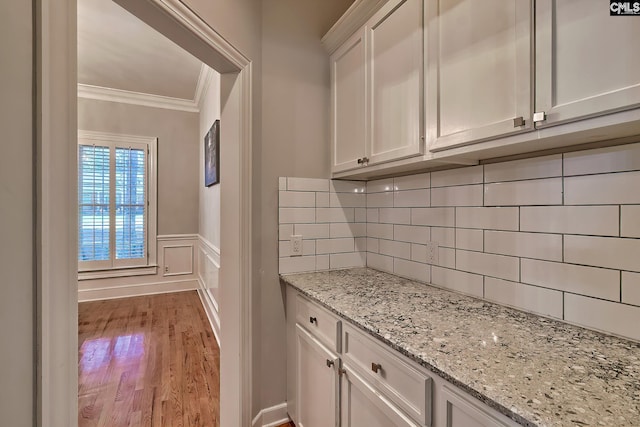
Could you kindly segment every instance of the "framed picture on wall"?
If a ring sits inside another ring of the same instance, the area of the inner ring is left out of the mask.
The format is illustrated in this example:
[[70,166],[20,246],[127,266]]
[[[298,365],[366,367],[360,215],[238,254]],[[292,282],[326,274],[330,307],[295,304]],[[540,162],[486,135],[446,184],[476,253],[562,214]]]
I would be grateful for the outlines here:
[[205,186],[208,187],[219,183],[220,179],[219,165],[220,159],[219,149],[220,139],[220,120],[218,119],[213,124],[205,136],[204,140],[205,148]]

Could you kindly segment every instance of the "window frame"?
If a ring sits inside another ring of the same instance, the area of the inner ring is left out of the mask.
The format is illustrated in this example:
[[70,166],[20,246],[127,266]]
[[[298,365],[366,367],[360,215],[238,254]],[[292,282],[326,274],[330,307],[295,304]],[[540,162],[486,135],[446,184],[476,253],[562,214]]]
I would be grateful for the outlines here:
[[[107,261],[83,261],[77,260],[79,277],[80,280],[134,275],[157,274],[157,137],[139,136],[82,130],[78,130],[78,138],[77,149],[79,154],[81,145],[108,146],[110,151],[110,170],[115,171],[113,165],[115,161],[115,149],[128,146],[147,149],[147,165],[146,169],[147,203],[146,216],[147,224],[145,232],[147,253],[146,262],[138,263],[126,259],[120,260],[115,259],[115,255]],[[115,182],[115,176],[110,176],[110,194],[114,194]],[[80,160],[76,165],[76,175],[79,174]],[[110,228],[110,234],[115,233],[115,229]],[[110,199],[110,205],[116,202]],[[76,210],[76,215],[79,215],[79,210]],[[116,251],[114,246],[110,251]],[[111,215],[115,215],[115,211]]]

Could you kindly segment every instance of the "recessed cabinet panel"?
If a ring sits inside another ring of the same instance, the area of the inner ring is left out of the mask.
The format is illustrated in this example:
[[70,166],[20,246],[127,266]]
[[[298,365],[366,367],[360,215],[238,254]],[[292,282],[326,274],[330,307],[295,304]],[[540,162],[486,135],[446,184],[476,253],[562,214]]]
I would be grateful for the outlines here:
[[459,394],[445,385],[441,389],[442,397],[446,414],[446,427],[507,427],[517,425],[513,422],[503,423],[483,408]]
[[563,1],[537,0],[536,5],[536,111],[546,112],[546,119],[536,125],[542,127],[640,106],[640,57],[637,53],[637,42],[640,38],[640,22],[636,16],[609,16],[609,3],[598,0]]
[[297,407],[297,423],[299,427],[327,427],[339,425],[338,393],[339,393],[338,370],[340,362],[339,358],[331,352],[299,325],[296,325],[296,344],[297,364],[296,375]]
[[429,96],[429,109],[430,149],[434,150],[453,147],[496,137],[532,130],[532,40],[532,1],[520,0],[513,1],[493,0],[438,0],[428,2],[428,39],[429,43],[427,56],[429,87],[433,89]]
[[409,418],[391,402],[385,398],[370,384],[360,376],[347,365],[345,365],[345,369],[346,373],[343,375],[341,396],[342,400],[342,427],[417,427],[420,426]]
[[392,0],[373,17],[368,26],[368,38],[370,56],[369,79],[370,92],[369,116],[370,142],[369,164],[377,163],[414,155],[422,153],[421,124],[423,41],[422,23],[423,19],[422,0]]
[[323,344],[328,346],[332,351],[341,352],[341,341],[340,337],[341,331],[341,321],[338,320],[328,312],[298,295],[296,307],[296,321],[311,333],[316,338],[320,340]]
[[355,168],[360,166],[357,161],[365,156],[366,137],[365,132],[365,107],[366,103],[365,94],[366,90],[365,71],[365,49],[364,30],[361,30],[331,56],[332,90],[332,140],[333,172],[341,171]]

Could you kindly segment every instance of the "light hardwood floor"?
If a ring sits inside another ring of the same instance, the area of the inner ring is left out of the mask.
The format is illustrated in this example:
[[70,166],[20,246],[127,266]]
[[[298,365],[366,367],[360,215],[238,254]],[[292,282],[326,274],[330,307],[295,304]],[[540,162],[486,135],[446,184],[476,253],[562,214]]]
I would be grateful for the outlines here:
[[219,427],[219,350],[196,291],[84,303],[79,304],[79,427],[165,426],[170,427]]

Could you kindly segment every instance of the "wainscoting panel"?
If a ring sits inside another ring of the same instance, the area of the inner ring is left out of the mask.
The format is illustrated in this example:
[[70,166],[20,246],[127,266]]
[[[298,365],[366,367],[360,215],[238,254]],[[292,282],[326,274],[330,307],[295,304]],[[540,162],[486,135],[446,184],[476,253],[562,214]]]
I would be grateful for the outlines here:
[[220,341],[219,294],[219,280],[220,258],[220,252],[218,248],[202,236],[199,236],[198,255],[197,259],[198,273],[198,281],[200,285],[198,292],[210,321],[219,346],[222,345]]

